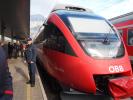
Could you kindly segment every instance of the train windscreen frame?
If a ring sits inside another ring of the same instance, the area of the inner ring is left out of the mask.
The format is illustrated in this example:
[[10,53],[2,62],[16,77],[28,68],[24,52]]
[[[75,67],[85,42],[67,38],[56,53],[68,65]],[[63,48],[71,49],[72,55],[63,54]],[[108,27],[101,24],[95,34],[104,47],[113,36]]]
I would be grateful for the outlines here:
[[67,21],[67,26],[69,26],[68,28],[70,29],[72,33],[79,43],[85,52],[90,56],[97,59],[106,59],[119,58],[124,56],[125,55],[125,51],[124,47],[123,42],[122,42],[117,30],[106,20],[103,18],[94,17],[84,16],[67,16],[65,20],[66,23]]

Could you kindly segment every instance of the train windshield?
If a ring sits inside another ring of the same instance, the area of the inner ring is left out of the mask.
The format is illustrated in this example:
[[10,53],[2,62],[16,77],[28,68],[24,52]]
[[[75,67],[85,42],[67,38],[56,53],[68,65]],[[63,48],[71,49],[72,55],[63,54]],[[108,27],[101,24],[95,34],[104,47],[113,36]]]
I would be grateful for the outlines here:
[[68,19],[73,30],[73,33],[75,37],[79,42],[79,43],[87,54],[95,58],[112,58],[116,58],[124,56],[124,47],[122,42],[121,41],[120,37],[118,33],[113,27],[113,26],[109,24],[106,20],[102,19],[91,18],[73,17],[68,17]]

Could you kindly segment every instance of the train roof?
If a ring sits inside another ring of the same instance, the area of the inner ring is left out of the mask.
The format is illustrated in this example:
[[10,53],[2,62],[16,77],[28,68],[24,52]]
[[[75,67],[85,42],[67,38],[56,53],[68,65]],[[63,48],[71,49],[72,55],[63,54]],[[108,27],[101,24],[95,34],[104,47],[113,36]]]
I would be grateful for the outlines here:
[[113,18],[111,19],[108,20],[110,21],[114,24],[120,23],[123,22],[130,20],[133,20],[133,12],[131,12],[124,14]]
[[58,10],[62,10],[60,9],[64,10],[62,9],[67,10],[73,10],[71,9],[76,10],[85,11],[89,12],[93,12],[91,9],[77,5],[67,4],[56,4],[52,10],[52,12]]
[[93,14],[93,11],[91,9],[84,7],[77,5],[79,6],[75,5],[70,4],[72,5],[68,4],[59,4],[55,5],[55,6],[52,11],[53,12],[54,12],[60,16],[62,17],[65,16],[63,17],[72,16],[82,16],[86,17],[84,16],[88,17],[86,16],[98,18],[100,19],[102,19],[104,18],[100,16],[95,14],[94,12]]
[[63,18],[64,17],[65,17],[69,16],[67,17],[72,16],[76,16],[87,17],[91,18],[90,17],[92,18],[99,19],[106,19],[102,17],[98,15],[97,15],[94,13],[85,11],[71,10],[57,10],[53,12],[57,13],[56,14]]

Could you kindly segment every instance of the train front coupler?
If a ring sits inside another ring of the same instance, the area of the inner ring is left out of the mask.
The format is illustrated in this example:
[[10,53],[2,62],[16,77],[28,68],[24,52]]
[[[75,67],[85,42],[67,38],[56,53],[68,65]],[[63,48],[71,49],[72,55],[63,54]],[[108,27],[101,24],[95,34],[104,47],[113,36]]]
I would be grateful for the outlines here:
[[111,94],[115,99],[116,100],[122,99],[126,98],[133,97],[133,76],[125,76],[127,77],[122,77],[113,79],[109,79],[109,83],[108,84],[109,90]]

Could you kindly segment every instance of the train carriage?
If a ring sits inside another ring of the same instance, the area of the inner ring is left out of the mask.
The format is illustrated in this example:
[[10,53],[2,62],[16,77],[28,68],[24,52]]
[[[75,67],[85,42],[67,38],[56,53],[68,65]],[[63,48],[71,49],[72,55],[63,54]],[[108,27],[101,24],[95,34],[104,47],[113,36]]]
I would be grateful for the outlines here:
[[110,19],[110,20],[119,31],[123,39],[125,45],[127,49],[127,51],[129,55],[131,61],[133,64],[133,12],[131,12],[126,14]]
[[44,69],[62,85],[60,86],[66,86],[75,90],[79,91],[83,93],[90,94],[110,95],[116,98],[124,98],[131,97],[133,94],[132,75],[132,71],[130,63],[126,49],[124,44],[118,32],[110,22],[104,18],[93,13],[89,12],[84,9],[80,8],[75,9],[75,7],[64,7],[67,9],[62,9],[54,10],[50,15],[48,19],[44,25],[45,27],[40,33],[36,39],[35,43],[37,44],[38,58],[40,62],[44,65]]

